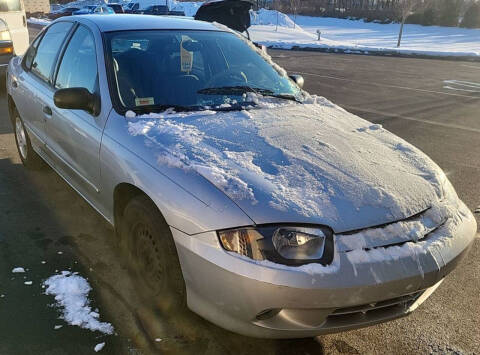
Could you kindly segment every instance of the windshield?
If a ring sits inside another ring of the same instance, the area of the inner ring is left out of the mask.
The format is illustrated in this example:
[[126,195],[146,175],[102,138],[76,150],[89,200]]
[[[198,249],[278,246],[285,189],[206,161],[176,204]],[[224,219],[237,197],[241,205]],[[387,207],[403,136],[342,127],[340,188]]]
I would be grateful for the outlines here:
[[295,99],[300,93],[300,89],[287,77],[278,72],[243,40],[233,33],[206,31],[126,31],[107,33],[107,48],[111,53],[111,68],[116,87],[115,92],[123,109],[141,110],[145,106],[149,107],[180,106],[193,109],[201,107],[234,106],[248,101],[248,92],[291,99]]

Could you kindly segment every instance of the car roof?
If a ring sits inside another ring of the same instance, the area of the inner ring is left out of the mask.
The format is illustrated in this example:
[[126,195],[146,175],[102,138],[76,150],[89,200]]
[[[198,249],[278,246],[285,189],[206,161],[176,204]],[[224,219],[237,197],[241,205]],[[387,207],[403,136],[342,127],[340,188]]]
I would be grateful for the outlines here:
[[101,32],[106,32],[128,30],[176,29],[191,30],[222,31],[217,27],[209,22],[197,21],[191,18],[174,16],[158,16],[148,15],[126,14],[117,14],[106,16],[82,15],[69,17],[72,20],[78,20],[81,22],[85,22],[94,23]]

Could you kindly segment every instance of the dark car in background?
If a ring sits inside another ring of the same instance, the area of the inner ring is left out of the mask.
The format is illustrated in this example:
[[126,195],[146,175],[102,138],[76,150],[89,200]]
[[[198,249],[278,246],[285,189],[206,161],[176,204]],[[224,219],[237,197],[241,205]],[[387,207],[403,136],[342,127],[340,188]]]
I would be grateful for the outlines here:
[[80,8],[78,7],[67,7],[55,12],[51,12],[48,16],[49,19],[54,20],[61,17],[67,16],[71,16],[73,13],[74,12],[80,10]]
[[138,10],[134,13],[142,14],[155,15],[168,15],[169,13],[169,11],[168,6],[164,5],[152,5],[142,10]]
[[110,3],[106,5],[110,8],[116,13],[124,13],[124,10],[121,4],[115,3]]
[[149,6],[144,9],[140,9],[139,7],[139,3],[135,3],[131,8],[130,10],[126,9],[125,12],[127,13],[140,14],[151,15],[155,15],[160,16],[158,15],[180,16],[185,16],[185,13],[182,11],[177,11],[169,10],[168,6],[164,5],[153,5]]

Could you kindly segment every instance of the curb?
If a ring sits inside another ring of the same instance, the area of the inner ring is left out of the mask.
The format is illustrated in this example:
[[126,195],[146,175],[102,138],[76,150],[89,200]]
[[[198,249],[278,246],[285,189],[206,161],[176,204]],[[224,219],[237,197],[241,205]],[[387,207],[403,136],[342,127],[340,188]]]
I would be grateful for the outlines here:
[[355,49],[326,48],[305,47],[293,46],[290,48],[283,48],[275,45],[267,46],[268,49],[281,50],[304,51],[327,53],[336,54],[343,54],[376,56],[395,57],[406,58],[427,59],[431,59],[453,61],[480,62],[480,56],[443,56],[439,55],[417,54],[413,53],[409,54],[400,53],[395,51],[370,51]]

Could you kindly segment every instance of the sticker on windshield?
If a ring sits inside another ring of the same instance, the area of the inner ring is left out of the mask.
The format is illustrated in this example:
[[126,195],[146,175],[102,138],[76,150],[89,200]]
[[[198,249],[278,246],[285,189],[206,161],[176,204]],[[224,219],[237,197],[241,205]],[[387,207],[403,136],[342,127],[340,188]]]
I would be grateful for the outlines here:
[[186,41],[191,41],[191,39],[190,38],[186,36],[182,36],[182,41],[180,44],[181,67],[181,72],[189,72],[192,70],[193,64],[193,52],[188,51],[183,47],[183,43]]
[[145,98],[135,98],[135,102],[136,106],[143,106],[150,105],[154,105],[154,98],[152,97],[147,97]]

